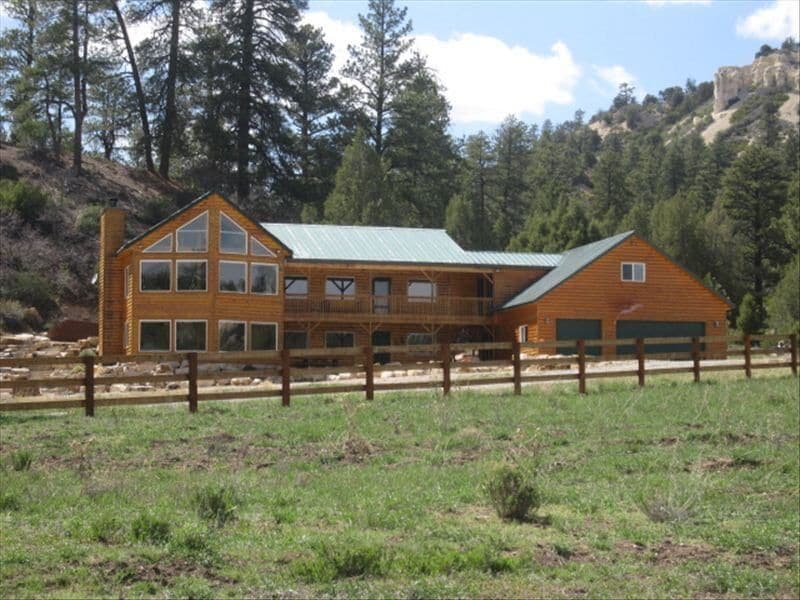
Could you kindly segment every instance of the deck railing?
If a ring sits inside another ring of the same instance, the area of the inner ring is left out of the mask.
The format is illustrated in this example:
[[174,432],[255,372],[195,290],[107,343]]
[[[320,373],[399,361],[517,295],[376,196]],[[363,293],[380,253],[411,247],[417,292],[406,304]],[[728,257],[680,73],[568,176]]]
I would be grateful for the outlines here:
[[285,295],[285,311],[287,315],[333,315],[374,316],[381,318],[393,316],[412,316],[440,318],[453,317],[482,317],[491,315],[494,301],[490,298],[448,296],[444,295],[431,298],[416,298],[405,295],[356,295],[348,297],[314,296],[299,296]]

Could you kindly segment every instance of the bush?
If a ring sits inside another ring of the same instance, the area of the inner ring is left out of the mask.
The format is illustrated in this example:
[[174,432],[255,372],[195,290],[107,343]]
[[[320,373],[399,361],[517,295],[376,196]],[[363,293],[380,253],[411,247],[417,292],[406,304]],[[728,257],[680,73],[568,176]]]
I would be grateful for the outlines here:
[[538,508],[541,503],[540,494],[534,482],[524,475],[518,467],[510,465],[501,465],[490,474],[485,487],[492,505],[500,517],[507,520],[523,521],[527,519],[530,511]]
[[17,169],[12,165],[7,163],[0,163],[0,180],[8,180],[15,181],[19,179],[19,173]]
[[33,456],[31,452],[27,450],[21,450],[14,452],[11,456],[12,466],[15,471],[25,471],[30,470],[33,458]]
[[137,216],[145,225],[154,225],[164,219],[175,210],[174,204],[170,199],[163,197],[156,197],[145,200],[142,204]]
[[309,583],[325,583],[336,579],[365,576],[378,576],[383,574],[385,570],[384,549],[380,546],[352,540],[341,544],[321,543],[316,546],[314,558],[296,562],[294,568],[295,574]]
[[191,523],[183,527],[176,532],[171,543],[171,549],[178,553],[207,564],[213,562],[216,556],[213,549],[212,542],[212,536],[205,527],[195,523]]
[[51,281],[36,273],[28,272],[17,272],[8,276],[0,289],[0,295],[19,302],[25,306],[33,306],[41,316],[46,319],[56,312],[58,307],[54,297],[55,296]]
[[91,540],[105,543],[109,543],[119,535],[123,528],[121,522],[115,517],[105,515],[91,522],[89,526],[89,535]]
[[23,310],[22,318],[26,325],[35,331],[39,331],[43,328],[44,322],[36,307],[30,307]]
[[763,305],[758,302],[754,295],[749,292],[744,296],[740,305],[737,320],[737,328],[746,334],[755,334],[763,331],[766,318],[765,311]]
[[170,525],[168,521],[147,513],[142,513],[133,521],[131,530],[134,540],[145,543],[160,544],[166,543],[169,539],[170,535]]
[[25,310],[22,304],[16,300],[4,299],[0,299],[0,331],[6,331],[16,333],[26,331],[28,327],[24,320]]
[[99,233],[100,227],[99,223],[101,214],[104,210],[103,206],[94,204],[84,207],[80,212],[76,219],[75,226],[79,233],[87,237],[96,237]]
[[15,511],[19,509],[20,505],[19,501],[16,496],[10,493],[0,491],[0,511]]
[[48,202],[46,195],[37,187],[22,181],[0,180],[0,210],[16,212],[26,223],[35,223],[45,212]]
[[211,521],[215,523],[217,527],[221,527],[227,522],[235,519],[236,502],[234,491],[228,486],[223,485],[219,486],[210,486],[198,491],[195,495],[195,503],[199,517],[205,520]]

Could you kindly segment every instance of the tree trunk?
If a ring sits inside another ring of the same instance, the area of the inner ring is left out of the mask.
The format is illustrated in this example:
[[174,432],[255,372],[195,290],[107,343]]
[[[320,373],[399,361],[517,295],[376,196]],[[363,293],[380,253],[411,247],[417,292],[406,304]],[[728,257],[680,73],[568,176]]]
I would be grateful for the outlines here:
[[176,124],[177,114],[175,95],[180,28],[180,0],[172,0],[171,25],[171,34],[166,89],[165,115],[160,148],[160,156],[159,173],[165,179],[169,179],[169,171],[172,148],[172,140]]
[[145,98],[142,86],[137,63],[124,18],[118,4],[117,0],[112,0],[112,6],[124,40],[135,88],[137,99],[137,103],[142,129],[146,169],[150,172],[154,173],[156,172],[153,160],[152,147],[152,141],[149,124],[149,120],[146,108]]
[[249,196],[250,190],[249,167],[250,157],[249,153],[250,139],[251,107],[251,81],[252,73],[254,13],[253,0],[245,0],[242,28],[242,42],[240,72],[237,125],[237,170],[236,183],[237,197],[239,201],[245,202]]
[[81,80],[80,49],[79,36],[79,19],[78,8],[79,0],[72,0],[72,68],[74,92],[73,107],[74,126],[73,149],[73,169],[76,176],[80,175],[82,170],[82,138],[83,116],[83,98]]

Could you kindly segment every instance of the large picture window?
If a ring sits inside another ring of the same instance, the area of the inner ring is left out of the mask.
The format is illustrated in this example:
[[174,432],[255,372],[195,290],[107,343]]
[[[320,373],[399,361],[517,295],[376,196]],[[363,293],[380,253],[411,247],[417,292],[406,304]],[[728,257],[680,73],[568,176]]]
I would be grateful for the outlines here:
[[140,291],[146,292],[151,291],[171,291],[171,261],[167,260],[142,260],[140,263]]
[[250,277],[251,293],[258,294],[265,294],[272,295],[277,294],[277,290],[278,270],[277,265],[257,263],[252,263]]
[[177,252],[206,252],[208,247],[208,237],[207,233],[208,227],[208,213],[206,212],[181,227],[177,231]]
[[170,332],[171,328],[171,322],[167,320],[165,321],[140,321],[139,342],[139,348],[141,352],[168,352],[171,348]]
[[325,344],[326,348],[346,348],[355,346],[355,340],[353,332],[325,332]]
[[284,349],[304,349],[308,347],[308,335],[307,331],[299,330],[293,331],[284,331]]
[[355,291],[356,287],[354,278],[335,277],[331,277],[326,280],[325,294],[329,298],[342,299],[353,298],[355,295]]
[[246,282],[247,274],[247,265],[243,262],[238,262],[220,261],[219,266],[219,291],[245,293],[247,288]]
[[251,323],[250,328],[250,350],[254,351],[267,350],[277,350],[277,325],[274,323]]
[[420,302],[431,302],[436,298],[437,288],[435,283],[428,281],[409,281],[407,291],[409,301]]
[[206,340],[206,321],[200,320],[178,320],[175,324],[175,351],[205,351],[207,343]]
[[245,230],[239,226],[231,219],[223,213],[220,213],[220,252],[224,253],[245,254],[247,251],[247,234]]
[[175,262],[177,274],[176,278],[177,284],[176,289],[179,291],[207,291],[207,260],[199,261],[179,260]]
[[646,276],[646,270],[645,263],[634,262],[632,263],[621,263],[621,277],[622,281],[637,282],[645,282]]
[[308,294],[308,280],[304,277],[285,277],[284,282],[284,288],[286,296],[295,297],[306,297]]
[[244,351],[246,346],[245,344],[246,328],[245,322],[225,321],[219,321],[219,351]]

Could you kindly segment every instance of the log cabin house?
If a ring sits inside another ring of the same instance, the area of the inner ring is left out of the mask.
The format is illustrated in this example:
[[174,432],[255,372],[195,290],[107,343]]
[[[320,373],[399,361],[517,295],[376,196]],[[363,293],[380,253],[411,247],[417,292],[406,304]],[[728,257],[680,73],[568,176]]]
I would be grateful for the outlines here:
[[[725,335],[729,303],[632,231],[558,254],[465,251],[442,230],[416,228],[257,223],[221,195],[209,192],[131,240],[125,241],[125,210],[108,207],[101,216],[99,271],[98,275],[100,354],[162,352],[251,351],[299,348],[400,345],[511,340],[555,342],[550,351],[573,352],[575,339]],[[398,360],[403,357],[378,353],[376,361]],[[679,351],[676,345],[666,344],[659,351]]]

